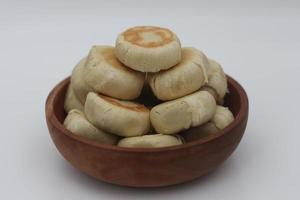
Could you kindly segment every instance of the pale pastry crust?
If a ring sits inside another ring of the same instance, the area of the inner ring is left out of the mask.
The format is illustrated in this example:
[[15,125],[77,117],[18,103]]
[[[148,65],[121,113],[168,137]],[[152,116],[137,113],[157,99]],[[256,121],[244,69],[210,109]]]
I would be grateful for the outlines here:
[[93,46],[90,51],[87,60],[83,77],[87,84],[96,92],[109,96],[120,99],[127,100],[131,100],[137,98],[140,94],[145,80],[145,76],[143,73],[135,71],[125,66],[125,65],[118,61],[114,54],[114,48],[110,46]]
[[208,68],[208,61],[205,55],[200,51],[191,47],[182,48],[182,59],[180,63],[170,69],[161,71],[156,73],[149,74],[149,83],[154,94],[157,98],[164,101],[176,99],[192,93],[200,89],[203,85],[207,84],[208,81],[206,72],[206,68]]
[[68,87],[66,94],[64,105],[64,108],[66,112],[68,112],[73,109],[77,109],[78,110],[83,111],[83,105],[78,99],[74,92],[71,83]]
[[221,106],[217,106],[215,114],[212,119],[211,122],[215,124],[216,127],[220,130],[224,129],[226,127],[233,121],[234,121],[234,117],[231,111],[226,107]]
[[68,114],[64,121],[64,125],[66,129],[67,129],[71,132],[76,135],[78,135],[104,143],[109,144],[116,144],[119,138],[116,136],[112,134],[107,133],[97,128],[90,123],[86,118],[83,112],[80,111],[76,109],[72,109]]
[[212,119],[208,122],[196,128],[197,129],[190,130],[186,133],[188,138],[188,140],[195,140],[203,138],[217,133],[221,130],[228,126],[229,124],[233,122],[234,118],[234,117],[230,110],[226,107],[221,106],[217,105],[215,114],[214,115]]
[[156,106],[151,109],[150,116],[151,123],[157,133],[166,134],[174,134],[192,127],[198,126],[207,122],[214,116],[216,108],[216,103],[214,98],[209,92],[205,91],[198,91],[194,93],[181,98],[163,103]]
[[150,127],[149,111],[147,108],[140,104],[132,102],[119,100],[108,97],[91,92],[88,94],[84,109],[86,115],[89,121],[97,127],[101,129],[117,135],[126,137],[144,135],[149,131]]
[[208,81],[206,85],[208,87],[212,88],[215,92],[217,94],[216,101],[220,104],[222,104],[223,101],[227,91],[227,79],[225,74],[220,64],[214,60],[212,59],[208,59],[209,64],[206,69],[208,77]]
[[83,104],[85,103],[85,100],[88,93],[89,92],[93,91],[93,89],[89,86],[88,86],[83,77],[84,69],[85,71],[85,66],[87,58],[86,57],[82,59],[81,59],[79,63],[75,66],[72,72],[71,79],[71,83],[73,90],[79,101]]
[[155,134],[151,135],[147,135],[132,137],[125,138],[121,139],[118,143],[118,146],[122,147],[135,148],[155,148],[172,146],[179,145],[183,144],[183,141],[179,136],[175,135],[168,135],[158,134]]

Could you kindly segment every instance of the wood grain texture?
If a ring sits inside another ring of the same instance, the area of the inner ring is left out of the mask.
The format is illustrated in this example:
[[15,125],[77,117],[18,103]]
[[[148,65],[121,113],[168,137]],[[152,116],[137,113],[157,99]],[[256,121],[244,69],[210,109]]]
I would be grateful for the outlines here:
[[46,102],[46,120],[51,137],[58,150],[66,160],[67,160],[74,166],[85,173],[100,180],[115,184],[136,187],[159,187],[182,183],[199,177],[213,170],[227,159],[235,149],[239,143],[242,137],[246,127],[248,115],[248,98],[243,88],[234,80],[228,76],[228,85],[230,93],[225,97],[225,106],[229,106],[235,117],[234,122],[224,129],[216,134],[194,141],[189,141],[188,132],[197,131],[197,127],[187,130],[183,135],[188,142],[184,145],[169,147],[149,149],[137,148],[125,148],[99,143],[73,134],[66,130],[62,124],[66,114],[63,108],[65,95],[70,78],[67,78],[58,84],[50,93]]

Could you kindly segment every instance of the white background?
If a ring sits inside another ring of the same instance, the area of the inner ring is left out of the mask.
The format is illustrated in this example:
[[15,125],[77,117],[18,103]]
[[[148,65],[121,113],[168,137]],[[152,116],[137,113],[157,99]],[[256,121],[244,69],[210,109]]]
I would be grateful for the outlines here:
[[[149,1],[80,1],[76,0],[54,1],[26,1],[0,0],[0,99],[1,113],[0,117],[1,127],[0,150],[0,199],[131,199],[229,199],[300,199],[300,140],[299,123],[300,83],[299,79],[300,69],[300,1],[210,1],[206,2],[182,0],[177,2]],[[225,71],[239,81],[247,91],[250,102],[250,115],[246,132],[237,150],[220,168],[210,175],[190,183],[161,189],[136,189],[110,185],[90,178],[74,169],[58,153],[49,136],[44,117],[44,104],[48,93],[56,83],[70,74],[73,67],[88,51],[92,44],[109,44],[113,45],[117,34],[125,29],[135,25],[155,25],[169,27],[180,37],[183,46],[193,46],[202,50],[209,56],[219,61],[223,66]]]

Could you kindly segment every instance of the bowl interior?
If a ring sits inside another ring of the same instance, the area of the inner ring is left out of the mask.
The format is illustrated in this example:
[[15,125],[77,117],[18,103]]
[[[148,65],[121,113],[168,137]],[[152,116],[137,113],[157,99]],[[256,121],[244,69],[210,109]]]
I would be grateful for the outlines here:
[[[248,108],[248,101],[247,96],[245,92],[241,86],[233,79],[229,76],[227,76],[228,84],[228,92],[225,97],[224,106],[229,107],[229,108],[235,117],[235,119],[230,126],[236,125],[241,119],[245,113]],[[68,78],[63,81],[51,92],[54,97],[52,102],[53,110],[54,117],[57,119],[60,124],[62,124],[67,114],[64,110],[64,103],[65,95],[71,78]],[[141,96],[136,100],[139,102],[144,102],[146,106],[150,107],[154,104],[160,103],[160,101],[156,99],[149,89],[146,88]],[[195,127],[182,132],[184,138],[185,133],[197,131],[197,127]],[[180,146],[186,145],[191,142],[187,138],[186,144]],[[224,132],[226,128],[219,132]],[[88,139],[83,138],[81,138],[86,141]],[[203,138],[202,138],[198,140],[203,140]],[[80,138],[79,136],[75,138]],[[90,141],[93,143],[95,141]],[[121,148],[120,146],[116,148]],[[47,103],[48,105],[48,100]],[[67,131],[62,131],[65,132]]]

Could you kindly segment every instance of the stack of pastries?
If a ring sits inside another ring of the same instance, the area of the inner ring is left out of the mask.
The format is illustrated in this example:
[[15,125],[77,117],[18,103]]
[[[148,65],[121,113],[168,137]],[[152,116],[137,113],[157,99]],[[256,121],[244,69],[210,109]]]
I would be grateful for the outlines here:
[[[71,81],[66,94],[64,107],[68,114],[64,122],[64,126],[73,133],[104,143],[125,147],[148,148],[172,146],[185,143],[180,135],[182,131],[198,126],[197,133],[193,133],[192,138],[196,139],[215,133],[224,128],[234,120],[234,116],[228,108],[222,106],[224,97],[227,91],[227,80],[222,68],[217,62],[206,57],[204,53],[193,47],[182,47],[178,38],[173,32],[166,28],[147,26],[132,27],[118,35],[115,47],[109,46],[93,46],[89,52],[88,56],[82,59],[75,67],[72,72]],[[153,101],[152,105],[145,105],[146,101]]]

